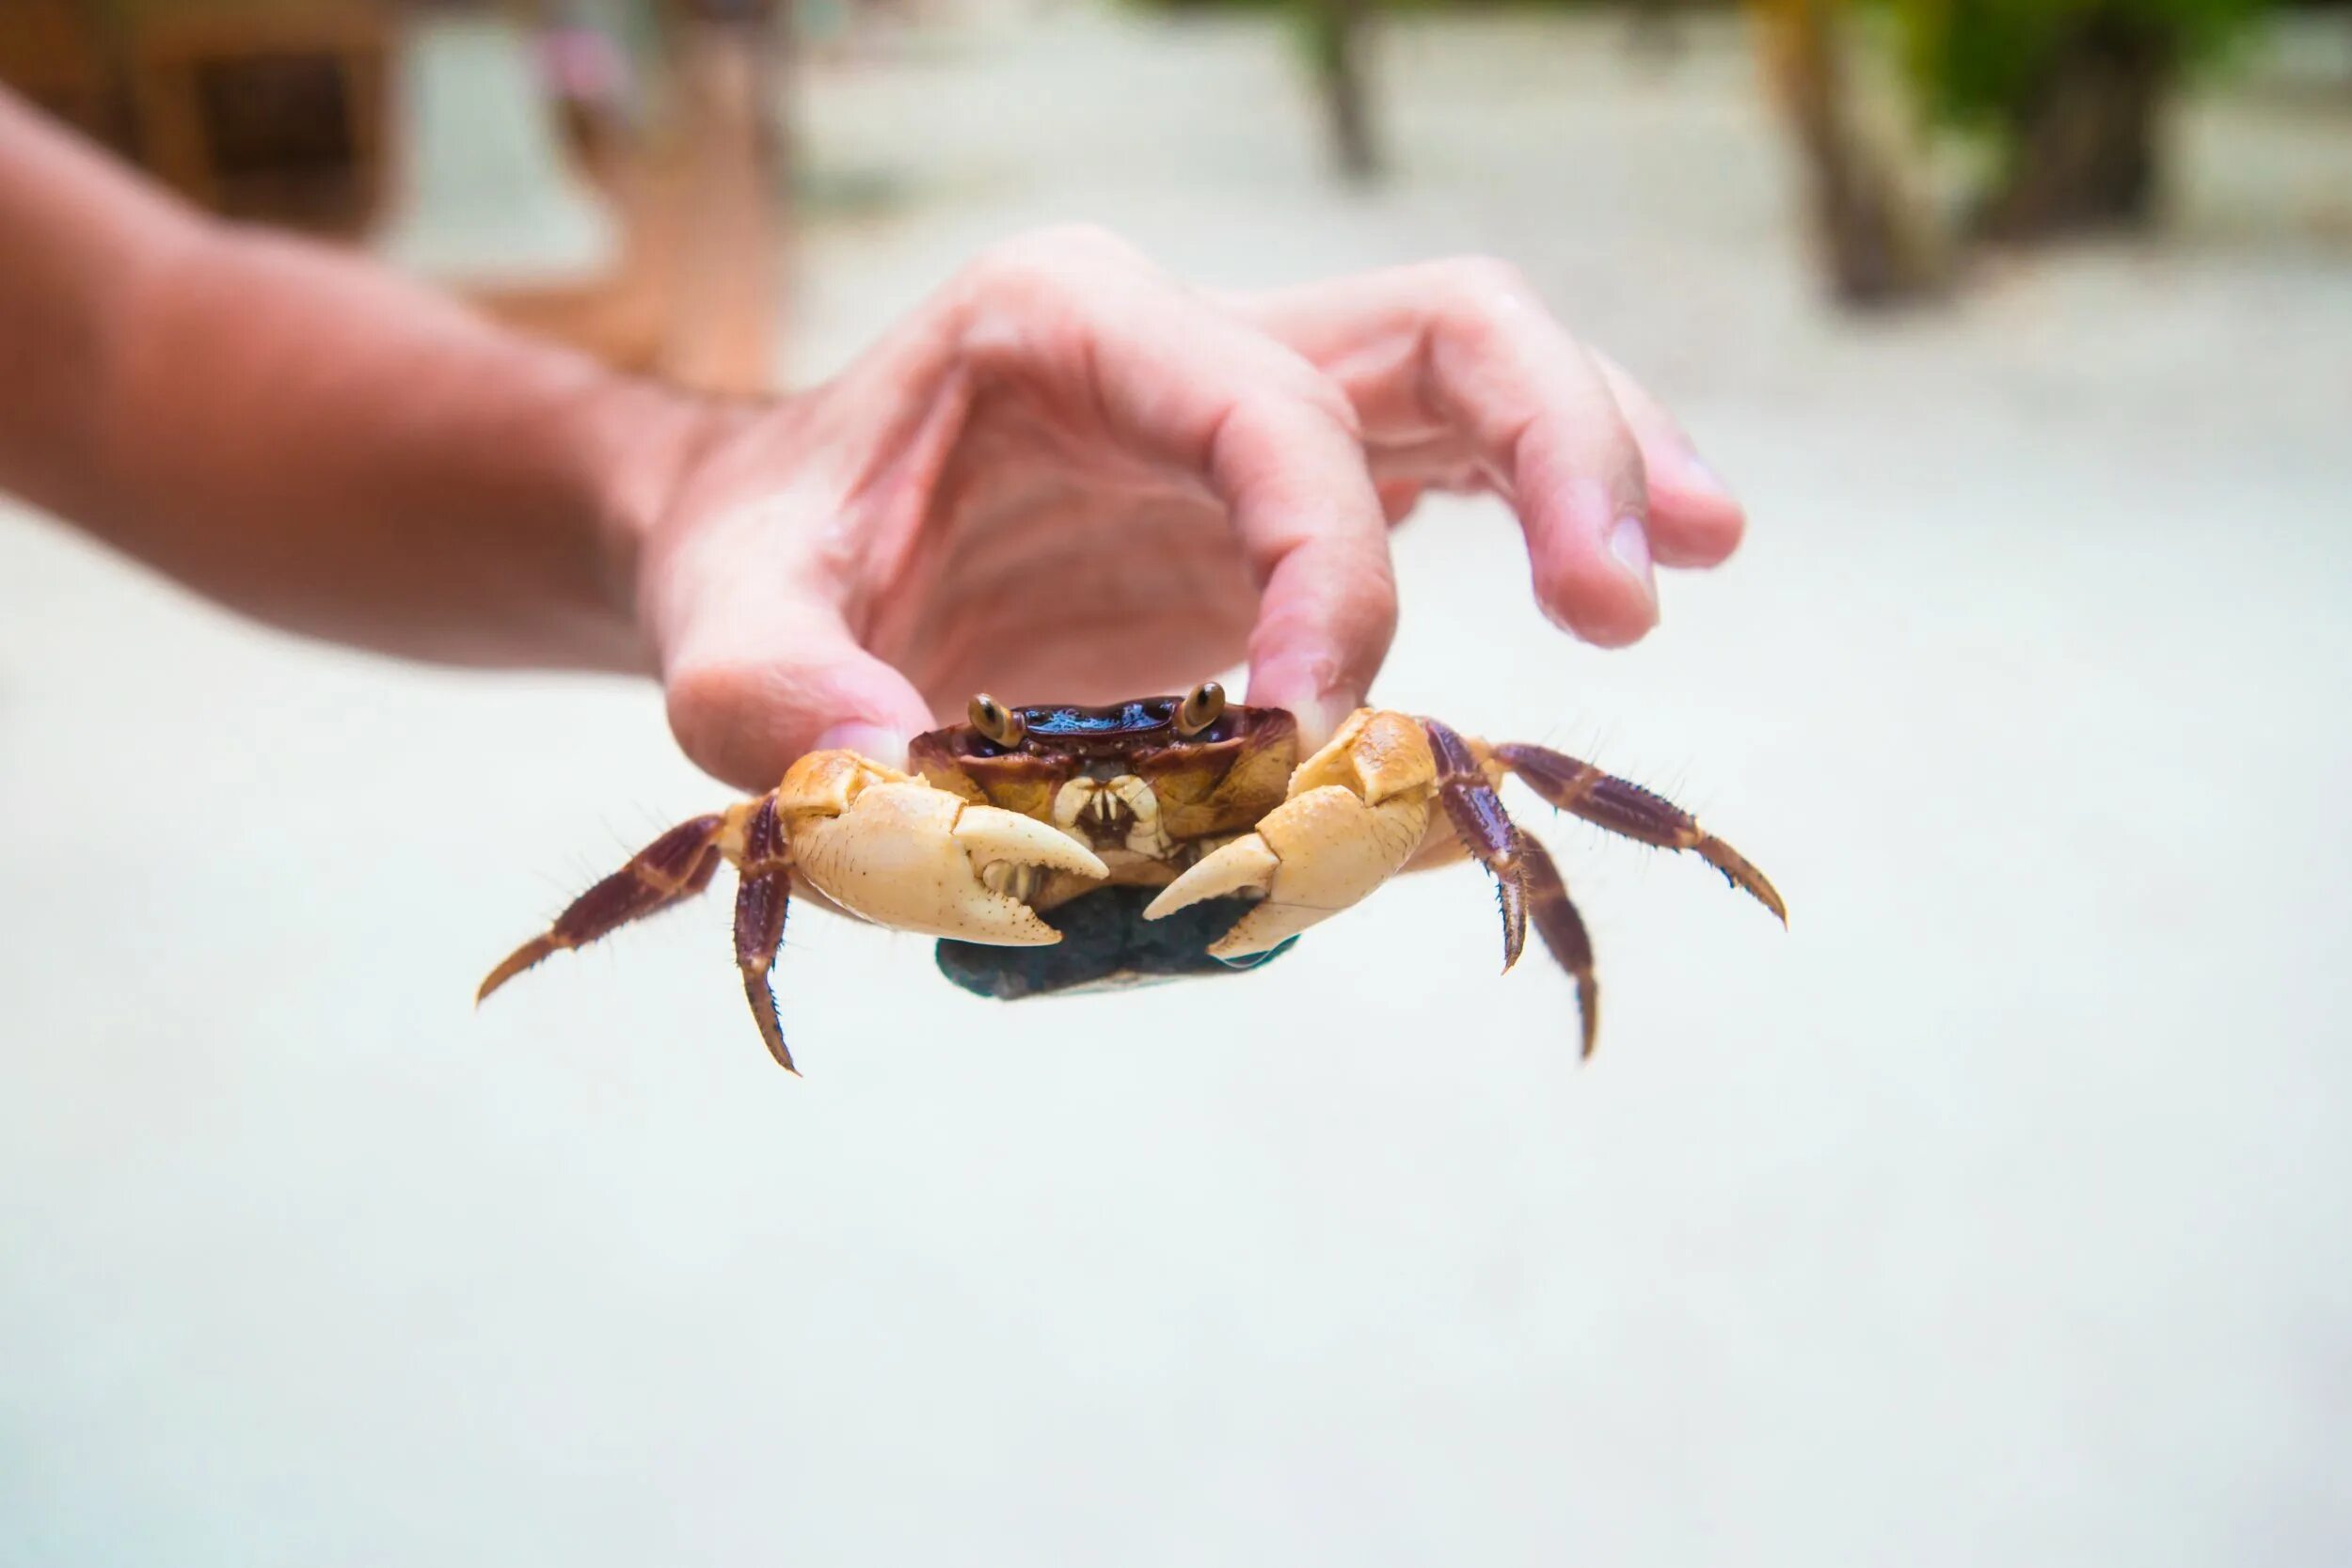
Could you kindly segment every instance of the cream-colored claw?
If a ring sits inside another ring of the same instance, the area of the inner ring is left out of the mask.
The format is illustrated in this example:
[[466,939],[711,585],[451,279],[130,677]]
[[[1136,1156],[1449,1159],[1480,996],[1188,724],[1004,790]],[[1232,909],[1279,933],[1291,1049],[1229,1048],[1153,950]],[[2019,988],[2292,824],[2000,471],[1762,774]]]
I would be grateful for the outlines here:
[[1270,893],[1281,860],[1257,832],[1230,841],[1204,857],[1163,889],[1145,911],[1145,918],[1156,920],[1199,901],[1235,895],[1261,897]]
[[982,805],[901,776],[891,782],[865,783],[837,815],[796,816],[789,828],[795,869],[836,903],[858,916],[893,928],[994,945],[1046,945],[1061,938],[1022,901],[993,887],[1019,883],[999,868],[1039,866],[1104,879],[1109,871],[1092,852],[1051,826],[996,807]]
[[1168,887],[1144,910],[1145,918],[1156,920],[1210,897],[1256,895],[1263,900],[1207,950],[1222,959],[1267,951],[1295,934],[1359,901],[1397,872],[1422,845],[1429,827],[1436,768],[1419,726],[1403,715],[1359,710],[1323,750],[1299,767],[1292,779],[1290,799],[1261,820],[1257,828],[1203,857]]

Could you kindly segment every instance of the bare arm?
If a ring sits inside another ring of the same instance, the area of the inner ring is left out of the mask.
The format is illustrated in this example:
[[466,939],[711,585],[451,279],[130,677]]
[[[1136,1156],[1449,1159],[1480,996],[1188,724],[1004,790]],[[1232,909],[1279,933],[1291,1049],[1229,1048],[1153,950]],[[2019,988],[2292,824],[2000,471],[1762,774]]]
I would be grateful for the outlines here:
[[618,377],[579,356],[521,340],[357,258],[213,222],[192,214],[0,93],[0,484],[209,594],[283,627],[415,657],[492,664],[542,663],[650,670],[634,617],[631,545],[710,416],[689,400]]

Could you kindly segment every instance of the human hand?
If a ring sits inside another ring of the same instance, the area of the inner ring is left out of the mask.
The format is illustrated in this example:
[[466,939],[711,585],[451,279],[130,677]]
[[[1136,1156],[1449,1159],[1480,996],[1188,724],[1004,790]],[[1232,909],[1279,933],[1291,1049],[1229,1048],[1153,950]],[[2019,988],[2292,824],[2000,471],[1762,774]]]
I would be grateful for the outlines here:
[[1517,275],[1496,262],[1445,261],[1260,296],[1213,297],[1167,277],[1121,242],[1089,230],[1050,230],[1011,242],[978,259],[834,381],[760,411],[707,417],[656,521],[633,544],[639,610],[661,667],[674,730],[694,762],[743,789],[767,789],[803,752],[837,744],[885,759],[984,688],[1021,700],[1097,701],[1183,686],[1248,656],[1250,703],[1291,709],[1314,745],[1362,700],[1392,638],[1397,605],[1386,532],[1428,487],[1494,490],[1510,501],[1525,529],[1536,599],[1557,624],[1603,646],[1637,641],[1658,617],[1652,564],[1714,565],[1737,546],[1743,517],[1673,422],[1623,372],[1570,339]]

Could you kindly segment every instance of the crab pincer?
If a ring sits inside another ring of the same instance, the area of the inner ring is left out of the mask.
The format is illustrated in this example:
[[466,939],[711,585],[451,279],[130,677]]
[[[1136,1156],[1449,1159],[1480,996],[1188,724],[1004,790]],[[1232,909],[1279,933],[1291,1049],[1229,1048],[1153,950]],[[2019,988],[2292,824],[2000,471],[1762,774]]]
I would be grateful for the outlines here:
[[1260,819],[1255,829],[1210,851],[1167,886],[1144,911],[1144,919],[1158,920],[1208,898],[1238,895],[1262,900],[1207,950],[1216,958],[1234,959],[1270,951],[1299,932],[1362,900],[1400,870],[1421,847],[1429,831],[1437,774],[1431,750],[1420,726],[1402,714],[1364,709],[1353,714],[1325,747],[1299,766],[1291,780],[1286,800]]
[[1037,867],[1101,881],[1110,874],[1102,860],[1068,834],[1032,817],[967,800],[848,752],[814,752],[794,766],[776,793],[778,812],[787,824],[794,870],[839,907],[868,921],[900,930],[1008,946],[1054,944],[1063,939],[1008,890],[1023,868]]

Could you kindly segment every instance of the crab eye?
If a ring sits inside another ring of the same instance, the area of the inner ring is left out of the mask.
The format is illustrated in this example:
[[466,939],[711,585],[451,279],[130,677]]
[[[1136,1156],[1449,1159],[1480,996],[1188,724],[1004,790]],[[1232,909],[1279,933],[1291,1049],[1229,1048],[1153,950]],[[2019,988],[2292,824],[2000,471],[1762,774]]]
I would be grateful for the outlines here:
[[1187,736],[1197,734],[1214,723],[1225,709],[1225,692],[1216,682],[1205,682],[1190,690],[1180,706],[1174,721],[1179,732]]
[[1006,707],[985,693],[972,699],[968,716],[974,728],[994,744],[1009,749],[1019,745],[1025,732],[1025,724],[1020,714]]

